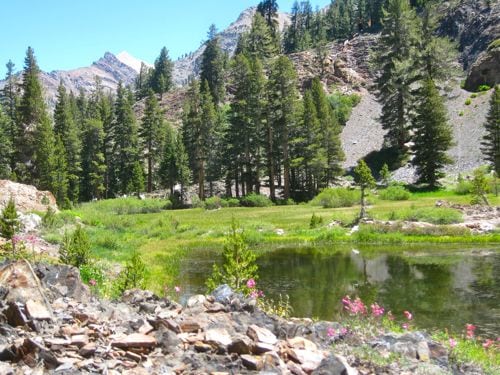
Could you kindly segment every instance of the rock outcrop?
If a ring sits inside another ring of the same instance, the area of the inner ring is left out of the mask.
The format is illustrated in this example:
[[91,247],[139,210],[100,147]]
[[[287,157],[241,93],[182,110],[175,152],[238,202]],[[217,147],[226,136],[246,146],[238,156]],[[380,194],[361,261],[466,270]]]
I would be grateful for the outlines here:
[[465,84],[465,88],[470,91],[476,91],[480,85],[487,85],[491,87],[500,82],[500,38],[498,43],[494,46],[493,46],[486,51],[481,53],[476,61],[470,67]]
[[58,210],[55,198],[51,192],[47,191],[40,191],[34,186],[17,183],[9,180],[0,180],[0,209],[3,209],[11,197],[13,198],[16,204],[16,207],[19,212],[26,213],[33,211],[38,211],[45,212],[50,206],[54,211]]
[[448,1],[442,2],[440,12],[445,15],[441,21],[439,32],[441,35],[450,37],[458,43],[460,54],[460,59],[465,70],[469,69],[481,53],[486,50],[489,44],[500,37],[500,2],[496,1],[478,0],[461,0],[456,2]]
[[[157,374],[240,374],[261,373],[286,374],[334,374],[384,373],[388,374],[413,373],[444,373],[451,370],[448,350],[423,332],[411,332],[403,335],[385,332],[365,337],[335,322],[314,322],[309,319],[296,319],[286,320],[265,314],[255,306],[255,301],[234,293],[228,286],[221,286],[210,296],[192,296],[184,307],[166,298],[161,298],[147,291],[137,290],[127,291],[119,302],[97,300],[80,280],[77,269],[65,266],[31,265],[25,261],[0,263],[0,370],[1,374],[50,373],[81,374]],[[394,353],[394,358],[403,358],[385,366],[355,356],[353,349],[366,344],[384,356]]]

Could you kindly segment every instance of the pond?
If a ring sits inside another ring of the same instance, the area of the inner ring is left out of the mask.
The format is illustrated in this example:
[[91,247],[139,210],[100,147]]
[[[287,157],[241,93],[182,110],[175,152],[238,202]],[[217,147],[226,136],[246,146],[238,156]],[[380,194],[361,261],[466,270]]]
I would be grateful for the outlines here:
[[[490,337],[500,337],[500,249],[494,247],[466,248],[453,245],[443,246],[430,245],[401,248],[377,247],[285,248],[265,252],[258,258],[259,272],[258,286],[268,296],[276,300],[280,294],[288,295],[293,309],[293,316],[317,318],[324,320],[338,320],[342,307],[341,300],[343,296],[359,297],[367,303],[376,302],[401,319],[404,309],[412,312],[416,327],[428,329],[446,329],[456,333],[462,332],[467,322],[478,326],[477,333]],[[219,262],[221,257],[215,252],[208,250],[195,250],[181,263],[180,282],[184,300],[191,295],[206,292],[205,281],[210,274],[214,259]]]

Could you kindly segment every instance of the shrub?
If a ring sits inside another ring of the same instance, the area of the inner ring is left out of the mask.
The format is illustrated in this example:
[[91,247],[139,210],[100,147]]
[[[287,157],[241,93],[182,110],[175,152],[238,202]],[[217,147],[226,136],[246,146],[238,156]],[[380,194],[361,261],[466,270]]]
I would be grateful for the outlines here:
[[321,206],[325,208],[351,207],[359,202],[360,198],[360,191],[344,188],[326,188],[316,197],[312,200],[312,204]]
[[500,39],[496,39],[495,41],[491,42],[488,46],[487,50],[489,51],[495,48],[500,47]]
[[470,193],[472,189],[472,184],[470,181],[464,180],[460,180],[455,187],[454,192],[459,195],[465,195],[470,194]]
[[223,265],[220,267],[214,264],[212,274],[206,284],[210,291],[214,290],[218,286],[225,283],[235,290],[242,292],[248,292],[248,288],[245,283],[250,279],[255,280],[257,276],[258,267],[256,263],[256,254],[248,248],[242,229],[238,226],[233,217],[230,230],[226,238],[223,253]]
[[397,201],[408,200],[411,196],[410,192],[403,187],[404,186],[396,185],[392,185],[394,186],[389,186],[389,187],[380,191],[379,194],[380,199],[384,200]]
[[470,98],[473,99],[477,98],[477,94],[475,93],[474,93],[470,95]]
[[46,212],[42,218],[42,224],[44,228],[54,228],[56,224],[56,215],[55,210],[51,207],[49,205]]
[[247,207],[267,207],[272,205],[273,204],[271,200],[267,197],[263,195],[252,193],[251,193],[242,198],[240,202],[242,206]]
[[464,104],[468,106],[472,103],[471,99],[469,98],[466,99]]
[[90,263],[91,252],[90,247],[90,242],[88,236],[81,226],[77,226],[77,227],[71,236],[66,232],[63,238],[63,242],[60,249],[60,259],[63,263],[75,266],[79,269],[82,265],[86,265]]
[[461,111],[458,113],[459,117],[463,117],[464,115],[464,111]]
[[15,234],[18,230],[20,225],[18,213],[17,212],[15,203],[12,197],[11,197],[2,212],[0,219],[0,234],[5,238],[11,241]]
[[194,196],[193,196],[191,205],[192,205],[193,208],[204,208],[205,206],[205,202],[199,199],[200,198],[196,195]]
[[120,273],[116,281],[116,286],[120,295],[127,290],[135,288],[143,288],[146,274],[146,267],[138,251],[134,251],[129,259],[126,264],[124,268]]
[[399,220],[414,221],[418,221],[427,222],[433,224],[438,224],[442,225],[447,224],[453,224],[462,222],[463,218],[461,212],[454,209],[442,207],[437,208],[435,207],[426,207],[424,208],[420,208],[405,210],[398,211],[394,213],[395,219]]
[[474,172],[474,177],[471,184],[471,193],[473,197],[470,204],[482,204],[489,205],[486,195],[488,191],[489,186],[488,185],[488,181],[485,174],[484,170],[481,168],[477,168]]
[[214,197],[207,198],[205,201],[205,203],[204,208],[207,210],[215,210],[221,208],[223,205],[222,200],[221,198],[217,196],[212,196]]
[[238,199],[234,198],[228,198],[224,200],[225,204],[227,204],[227,207],[239,207],[240,205],[240,201]]
[[477,91],[480,92],[485,92],[490,90],[492,88],[488,85],[484,85],[486,84],[479,86]]
[[317,216],[314,212],[310,220],[310,226],[309,224],[310,229],[314,229],[323,224],[323,217],[319,216]]

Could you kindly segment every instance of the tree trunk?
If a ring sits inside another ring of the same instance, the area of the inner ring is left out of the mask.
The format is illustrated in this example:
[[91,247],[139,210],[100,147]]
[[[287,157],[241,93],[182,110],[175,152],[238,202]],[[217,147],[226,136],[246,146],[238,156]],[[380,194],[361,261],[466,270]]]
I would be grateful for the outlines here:
[[282,148],[283,146],[283,172],[284,176],[283,197],[286,200],[290,198],[290,164],[289,153],[288,134],[288,130],[285,124],[284,131]]
[[365,192],[365,188],[363,187],[361,187],[361,207],[360,212],[359,219],[362,220],[366,218],[366,209]]
[[199,187],[198,191],[199,199],[203,201],[205,198],[204,191],[205,173],[204,166],[204,162],[205,161],[201,160],[199,162],[198,181]]
[[270,194],[270,198],[272,201],[276,201],[275,190],[275,184],[274,186],[275,180],[274,162],[273,153],[273,133],[272,128],[268,123],[267,134],[267,146],[268,162],[269,184]]
[[151,193],[152,191],[152,159],[150,155],[148,157],[148,174],[147,189],[148,193]]

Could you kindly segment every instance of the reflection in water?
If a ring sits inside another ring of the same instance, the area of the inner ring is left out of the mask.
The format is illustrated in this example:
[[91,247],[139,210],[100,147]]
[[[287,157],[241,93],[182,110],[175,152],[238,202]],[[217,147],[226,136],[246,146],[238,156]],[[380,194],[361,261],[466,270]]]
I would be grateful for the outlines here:
[[[347,250],[304,249],[283,249],[267,253],[259,258],[259,278],[258,285],[266,294],[275,299],[281,294],[288,294],[296,316],[333,320],[337,319],[342,307],[340,301],[344,295],[358,296],[369,304],[376,301],[397,316],[402,316],[404,309],[412,312],[417,326],[425,328],[447,328],[453,331],[462,331],[466,323],[473,323],[478,326],[478,333],[494,337],[500,334],[498,323],[500,319],[500,253],[493,251],[476,254],[470,251],[454,251],[439,249],[420,249],[409,252],[392,251],[386,247],[377,251],[372,248],[359,248],[359,253]],[[180,281],[188,294],[205,293],[204,281],[210,273],[215,253],[210,251],[198,251],[183,263]]]

